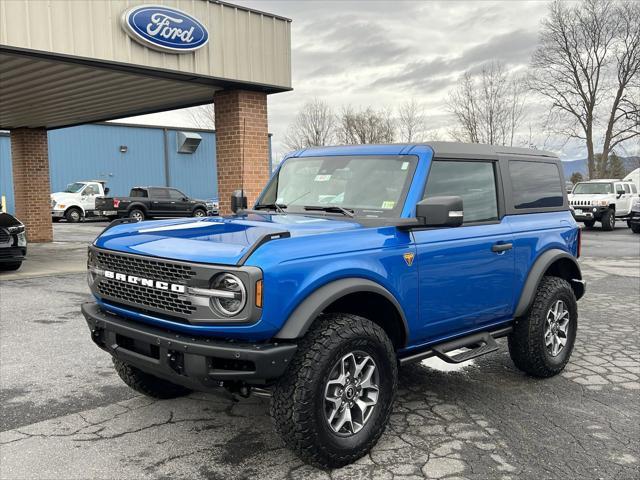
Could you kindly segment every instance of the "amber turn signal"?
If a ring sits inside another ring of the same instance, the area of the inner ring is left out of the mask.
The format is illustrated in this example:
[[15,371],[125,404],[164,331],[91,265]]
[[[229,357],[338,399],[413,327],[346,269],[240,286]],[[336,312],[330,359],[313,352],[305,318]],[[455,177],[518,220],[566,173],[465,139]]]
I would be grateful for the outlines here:
[[255,303],[256,307],[261,308],[262,308],[263,304],[263,281],[259,279],[256,283],[256,288],[255,292],[256,294],[255,299],[256,297]]

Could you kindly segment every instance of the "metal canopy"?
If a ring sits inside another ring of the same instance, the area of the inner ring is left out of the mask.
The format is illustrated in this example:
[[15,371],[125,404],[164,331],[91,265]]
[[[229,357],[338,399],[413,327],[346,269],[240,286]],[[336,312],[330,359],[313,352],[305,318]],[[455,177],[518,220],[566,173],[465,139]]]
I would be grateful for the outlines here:
[[29,128],[54,128],[193,106],[212,102],[215,91],[225,87],[224,82],[216,86],[215,80],[203,81],[192,76],[169,75],[160,71],[129,70],[117,65],[98,65],[94,63],[80,62],[72,59],[49,57],[0,49],[0,129]]

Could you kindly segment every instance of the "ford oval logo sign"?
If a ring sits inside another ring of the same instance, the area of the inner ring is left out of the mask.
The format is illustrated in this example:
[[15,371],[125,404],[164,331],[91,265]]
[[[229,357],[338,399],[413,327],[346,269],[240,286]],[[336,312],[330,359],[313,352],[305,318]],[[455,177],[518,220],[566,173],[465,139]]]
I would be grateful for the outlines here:
[[198,49],[207,44],[209,37],[208,31],[197,19],[177,9],[159,6],[144,5],[131,8],[124,12],[122,16],[122,24],[124,29],[133,39],[146,46],[157,50],[175,53],[187,53]]

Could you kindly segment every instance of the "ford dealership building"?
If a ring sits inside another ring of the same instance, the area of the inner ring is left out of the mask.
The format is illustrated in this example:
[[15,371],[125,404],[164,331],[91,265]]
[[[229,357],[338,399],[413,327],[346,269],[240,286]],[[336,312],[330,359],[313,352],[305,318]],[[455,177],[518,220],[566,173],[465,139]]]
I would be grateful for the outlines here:
[[[269,176],[269,142],[267,122],[267,95],[291,90],[290,21],[285,18],[213,0],[157,0],[152,6],[148,0],[117,0],[96,2],[68,0],[47,1],[43,0],[0,0],[0,129],[9,130],[15,214],[27,225],[31,241],[50,241],[52,237],[49,194],[51,190],[48,130],[210,103],[214,102],[216,118],[215,151],[217,173],[207,178],[216,178],[222,213],[229,211],[229,194],[243,183],[250,201],[256,197]],[[245,158],[244,180],[240,163],[243,150]]]

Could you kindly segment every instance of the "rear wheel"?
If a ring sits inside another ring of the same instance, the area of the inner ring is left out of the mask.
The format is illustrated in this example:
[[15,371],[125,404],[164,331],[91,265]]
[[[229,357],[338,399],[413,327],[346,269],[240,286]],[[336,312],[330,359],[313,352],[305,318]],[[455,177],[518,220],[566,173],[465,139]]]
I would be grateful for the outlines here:
[[206,216],[206,212],[205,210],[201,208],[198,208],[193,211],[193,216],[196,217],[204,217]]
[[0,263],[0,271],[13,271],[17,270],[21,267],[22,263],[23,262],[19,261],[17,262],[12,262]]
[[68,209],[65,213],[65,219],[70,223],[77,223],[81,221],[82,219],[82,211],[78,208],[73,207]]
[[141,209],[135,208],[128,213],[129,218],[133,218],[134,219],[138,222],[143,221],[145,218],[145,214]]
[[188,394],[192,391],[184,387],[172,383],[149,374],[139,369],[119,360],[113,358],[113,363],[116,371],[122,380],[131,388],[145,395],[155,398],[164,399],[168,399],[180,397]]
[[640,233],[640,223],[631,223],[630,227],[633,233]]
[[603,215],[601,219],[602,227],[603,231],[610,231],[614,230],[615,226],[615,213],[613,210],[609,209]]
[[345,314],[328,314],[319,318],[299,344],[298,350],[288,369],[274,389],[271,405],[271,412],[276,428],[286,445],[307,462],[316,466],[335,468],[351,463],[366,454],[378,441],[388,422],[397,386],[397,363],[393,345],[381,327],[363,318]]
[[541,281],[532,306],[527,316],[518,320],[508,338],[509,352],[514,364],[521,370],[533,376],[542,377],[549,377],[557,374],[563,370],[571,355],[576,337],[578,317],[577,304],[573,290],[567,281],[558,277],[546,276]]
[[595,224],[595,220],[585,220],[584,223],[585,226],[590,229],[591,228],[593,228]]

